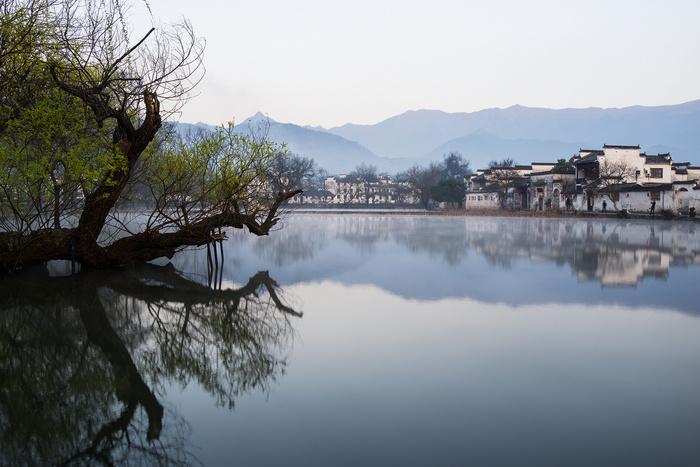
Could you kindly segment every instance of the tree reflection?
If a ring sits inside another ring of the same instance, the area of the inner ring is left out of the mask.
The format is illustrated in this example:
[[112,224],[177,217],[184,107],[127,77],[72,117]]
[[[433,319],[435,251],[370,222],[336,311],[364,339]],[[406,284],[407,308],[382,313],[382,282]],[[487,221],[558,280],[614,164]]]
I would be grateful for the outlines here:
[[432,257],[442,258],[448,266],[456,266],[468,258],[470,246],[462,224],[453,223],[451,218],[435,218],[430,223],[416,222],[408,228],[396,229],[394,234],[399,245],[403,245],[413,254],[426,253]]
[[302,315],[289,305],[275,281],[261,271],[238,289],[214,290],[179,273],[171,266],[140,265],[103,271],[85,271],[73,277],[48,277],[46,268],[25,272],[20,276],[3,278],[0,302],[0,465],[94,464],[193,464],[197,459],[187,450],[188,423],[159,400],[165,385],[177,381],[182,387],[194,381],[212,395],[218,404],[232,409],[236,396],[254,389],[265,391],[285,369],[285,357],[294,336],[289,317]]

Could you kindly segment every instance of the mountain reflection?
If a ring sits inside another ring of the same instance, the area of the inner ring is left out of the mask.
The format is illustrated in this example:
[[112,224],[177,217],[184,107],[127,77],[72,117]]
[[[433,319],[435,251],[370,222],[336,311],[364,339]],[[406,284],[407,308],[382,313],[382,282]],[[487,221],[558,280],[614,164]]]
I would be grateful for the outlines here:
[[187,447],[188,426],[185,420],[158,400],[164,385],[197,383],[223,407],[233,408],[236,396],[254,389],[265,391],[284,371],[293,333],[290,317],[302,315],[290,307],[275,281],[265,272],[258,272],[240,289],[214,290],[176,271],[172,266],[142,265],[104,271],[85,271],[73,277],[49,277],[46,267],[3,278],[0,309],[0,465],[107,464],[190,464],[198,462]]

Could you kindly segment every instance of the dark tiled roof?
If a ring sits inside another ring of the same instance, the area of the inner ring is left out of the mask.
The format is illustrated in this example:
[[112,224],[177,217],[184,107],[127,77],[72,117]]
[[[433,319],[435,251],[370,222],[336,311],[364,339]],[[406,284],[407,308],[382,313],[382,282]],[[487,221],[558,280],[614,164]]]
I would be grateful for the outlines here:
[[640,146],[638,145],[634,146],[616,145],[610,145],[604,144],[603,147],[605,148],[624,149],[640,149]]
[[672,185],[682,185],[695,184],[696,180],[688,180],[684,181],[680,180],[675,181],[671,182]]
[[336,180],[337,183],[360,183],[360,181],[358,178],[351,176],[348,176],[344,177],[337,177]]
[[[611,187],[614,191],[621,192],[653,191],[659,191],[668,190],[672,188],[672,183],[648,183],[643,185],[639,185],[634,183],[623,183],[621,184],[616,184]],[[603,192],[608,191],[608,186],[606,188],[599,190]]]
[[305,189],[303,193],[304,197],[312,197],[321,196],[330,197],[334,195],[329,191],[310,188],[311,189]]
[[598,155],[600,154],[596,153],[595,154],[591,154],[583,157],[575,162],[575,166],[576,165],[584,163],[588,163],[597,161]]
[[649,164],[670,164],[670,160],[662,155],[650,156],[646,156],[646,163]]

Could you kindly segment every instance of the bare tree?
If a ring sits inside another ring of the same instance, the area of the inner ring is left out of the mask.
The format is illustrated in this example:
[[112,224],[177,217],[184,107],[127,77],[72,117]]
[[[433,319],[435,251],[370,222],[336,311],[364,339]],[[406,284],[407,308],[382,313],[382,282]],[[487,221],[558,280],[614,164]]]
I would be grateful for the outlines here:
[[620,193],[625,184],[635,179],[636,171],[636,167],[624,161],[618,161],[612,162],[604,159],[599,165],[598,169],[599,177],[594,179],[589,183],[596,187],[598,192],[607,196],[613,204],[615,211],[619,210],[617,205]]
[[509,191],[514,186],[516,181],[520,178],[520,174],[515,168],[515,163],[513,159],[509,158],[506,158],[500,161],[494,160],[489,163],[489,169],[491,173],[491,178],[495,185],[498,192],[501,206],[505,206]]
[[319,171],[315,162],[313,159],[290,153],[278,152],[275,156],[270,167],[270,182],[274,191],[288,191],[307,188],[313,185]]
[[365,200],[365,203],[369,204],[371,200],[376,194],[374,191],[378,179],[377,168],[376,166],[362,162],[361,164],[357,165],[354,171],[350,175],[358,180],[358,192],[357,194],[360,198]]
[[350,175],[364,180],[369,182],[376,181],[378,177],[377,168],[376,166],[362,162],[356,166],[354,170]]
[[442,178],[444,170],[442,165],[437,163],[432,163],[427,167],[423,167],[416,165],[412,166],[405,172],[398,174],[397,179],[405,181],[413,192],[419,197],[421,204],[425,209],[429,208],[432,197],[432,189]]
[[[194,144],[176,142],[156,137],[166,117],[180,110],[203,75],[203,43],[185,20],[166,30],[153,29],[134,42],[130,40],[121,2],[94,0],[14,0],[0,7],[1,34],[9,39],[0,41],[0,75],[7,78],[0,87],[0,173],[0,268],[8,270],[52,259],[73,259],[86,265],[105,266],[171,256],[182,247],[206,244],[212,229],[226,227],[245,228],[257,235],[267,235],[276,224],[279,207],[300,190],[273,192],[267,179],[269,164],[279,148],[267,141],[265,133],[239,137],[228,126]],[[147,173],[154,185],[150,187],[156,207],[144,226],[129,225],[116,211],[137,174]],[[194,171],[192,180],[187,180],[187,168],[195,168],[197,160],[207,160],[206,168]],[[27,28],[16,28],[17,18],[26,19]]]

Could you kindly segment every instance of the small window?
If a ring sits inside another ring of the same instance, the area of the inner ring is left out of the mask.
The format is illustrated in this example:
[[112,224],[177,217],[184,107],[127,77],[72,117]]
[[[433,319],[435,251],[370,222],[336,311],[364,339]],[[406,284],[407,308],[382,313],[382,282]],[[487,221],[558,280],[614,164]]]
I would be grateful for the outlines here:
[[663,178],[663,168],[651,168],[650,170],[651,178]]
[[[659,201],[661,198],[660,196],[661,192],[659,191],[653,191],[655,192],[651,192],[650,196],[651,200]],[[659,170],[661,170],[660,168]]]

